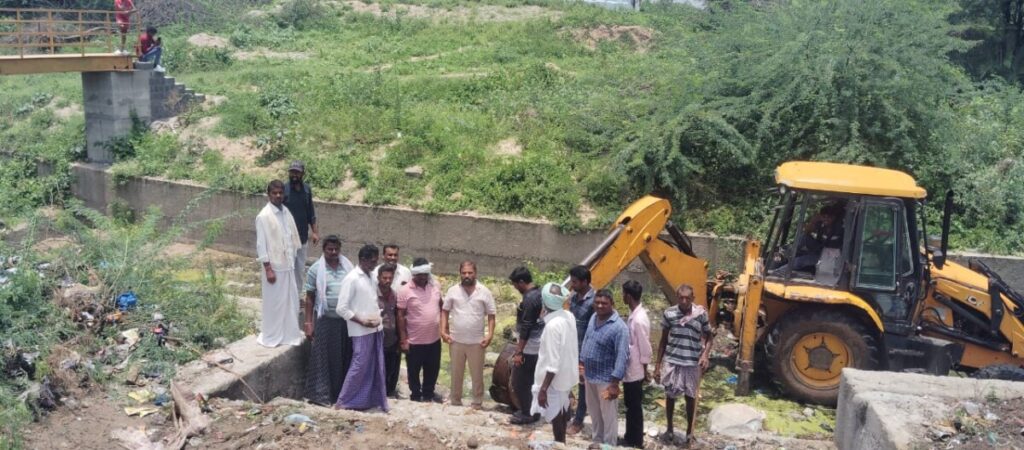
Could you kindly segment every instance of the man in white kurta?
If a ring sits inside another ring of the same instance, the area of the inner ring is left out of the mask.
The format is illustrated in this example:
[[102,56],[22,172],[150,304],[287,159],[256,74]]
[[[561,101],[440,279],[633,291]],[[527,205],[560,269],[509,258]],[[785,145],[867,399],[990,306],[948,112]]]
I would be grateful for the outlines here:
[[296,253],[301,244],[294,220],[289,211],[283,204],[284,196],[284,184],[279,180],[273,180],[267,188],[268,203],[259,213],[255,222],[257,237],[257,257],[262,266],[262,312],[261,329],[257,343],[267,347],[275,347],[281,345],[299,345],[303,339],[298,320],[299,299],[295,286],[294,262]]
[[532,390],[534,395],[530,410],[531,414],[540,414],[544,419],[552,424],[554,437],[557,442],[565,443],[570,404],[570,393],[579,380],[579,362],[576,323],[572,313],[564,309],[565,296],[561,286],[554,283],[547,283],[542,289],[543,304],[546,312],[542,319],[545,323],[541,337]]

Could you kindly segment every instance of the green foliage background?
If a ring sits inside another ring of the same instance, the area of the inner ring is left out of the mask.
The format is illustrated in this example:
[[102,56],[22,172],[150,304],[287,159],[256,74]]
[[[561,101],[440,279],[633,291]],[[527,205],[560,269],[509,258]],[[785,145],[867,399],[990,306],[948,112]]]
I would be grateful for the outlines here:
[[[934,195],[951,188],[960,194],[952,246],[1001,253],[1024,252],[1020,229],[1024,204],[1020,88],[1007,47],[1003,0],[756,1],[711,0],[706,11],[654,1],[638,13],[611,11],[575,2],[422,0],[435,17],[414,16],[391,0],[378,3],[385,16],[356,11],[347,4],[281,1],[254,15],[242,12],[257,5],[234,0],[220,10],[207,1],[205,20],[163,26],[166,64],[172,74],[200,92],[228,97],[219,107],[182,116],[187,125],[212,115],[220,121],[211,133],[255,142],[261,153],[254,163],[233,159],[200,143],[144,132],[124,142],[125,158],[114,167],[119,176],[150,175],[193,180],[254,193],[290,159],[305,159],[317,196],[332,200],[360,199],[368,204],[408,206],[434,212],[472,211],[546,218],[568,231],[605,226],[632,200],[651,191],[672,199],[678,220],[691,230],[761,235],[775,166],[793,159],[847,162],[900,169],[912,174]],[[0,78],[1,147],[17,156],[0,161],[0,195],[17,211],[58,200],[68,181],[57,174],[28,183],[35,160],[54,161],[59,168],[81,155],[81,122],[55,119],[46,102],[75,102],[81,95],[73,76]],[[503,22],[473,19],[485,9],[542,5],[546,14]],[[652,40],[636,43],[627,35],[586,43],[579,33],[611,27],[648,29]],[[199,31],[226,37],[233,49],[191,47],[186,38]],[[309,59],[238,58],[235,51],[303,52]],[[495,148],[510,138],[521,146],[521,155],[504,155]],[[419,179],[403,174],[410,165],[424,169]]]

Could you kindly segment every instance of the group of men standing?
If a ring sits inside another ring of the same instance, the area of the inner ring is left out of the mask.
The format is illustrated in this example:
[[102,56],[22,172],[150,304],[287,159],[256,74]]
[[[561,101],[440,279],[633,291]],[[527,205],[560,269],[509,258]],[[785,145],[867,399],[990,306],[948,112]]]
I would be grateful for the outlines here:
[[[596,443],[643,448],[643,384],[650,380],[648,368],[653,355],[650,337],[650,321],[641,300],[643,289],[637,281],[627,281],[622,287],[622,296],[629,310],[628,319],[623,319],[615,309],[613,292],[606,289],[596,290],[591,285],[591,273],[586,266],[575,266],[569,272],[569,292],[563,292],[563,286],[551,283],[537,289],[527,268],[517,268],[509,277],[511,283],[523,296],[517,312],[518,344],[513,360],[513,386],[519,405],[525,405],[511,419],[512,424],[530,424],[542,418],[551,423],[556,441],[565,442],[566,435],[580,433],[587,413],[591,416],[592,440]],[[674,439],[673,417],[675,398],[686,397],[687,418],[694,418],[700,375],[707,368],[711,346],[711,330],[705,308],[693,303],[693,288],[684,284],[677,289],[677,304],[665,310],[660,323],[662,328],[654,377],[664,385],[667,398],[668,429],[663,438]],[[622,395],[626,411],[626,429],[623,438],[618,438],[618,400]],[[571,414],[571,392],[578,384],[578,394],[575,412]],[[688,420],[686,440],[692,436],[693,420]]]
[[[303,182],[304,166],[296,161],[290,167],[288,185],[276,179],[267,186],[268,202],[256,218],[258,260],[262,263],[263,320],[258,341],[262,346],[299,345],[304,337],[312,341],[305,396],[313,403],[357,410],[388,409],[388,398],[396,398],[401,354],[405,353],[411,401],[442,401],[435,388],[440,368],[442,341],[448,344],[452,366],[451,405],[461,405],[465,368],[468,364],[472,381],[471,408],[481,408],[484,396],[483,357],[494,335],[496,306],[491,290],[477,281],[477,266],[469,260],[459,266],[459,282],[443,294],[428,259],[415,257],[411,269],[399,264],[399,245],[385,244],[382,265],[378,248],[370,243],[360,248],[355,266],[341,254],[341,239],[333,234],[322,240],[322,256],[306,271],[307,245],[320,242],[311,188]],[[650,338],[650,319],[641,301],[642,286],[633,280],[622,285],[622,296],[630,312],[626,320],[616,311],[611,290],[594,290],[587,266],[571,268],[568,289],[551,282],[538,289],[527,267],[516,268],[508,279],[523,296],[517,310],[517,345],[513,358],[512,384],[519,406],[510,423],[529,424],[542,418],[552,423],[555,439],[564,443],[566,434],[578,434],[589,411],[595,443],[643,447],[643,384],[650,380],[648,369],[653,353]],[[677,289],[677,304],[664,311],[654,377],[664,385],[667,398],[668,436],[674,436],[672,418],[676,398],[685,397],[688,417],[693,418],[700,375],[707,366],[712,337],[706,310],[693,303],[693,288],[684,284]],[[627,429],[621,443],[618,437],[618,397],[624,396]],[[305,293],[302,330],[295,317],[301,291]],[[571,393],[579,385],[575,414],[571,414]],[[691,420],[686,438],[693,433]]]

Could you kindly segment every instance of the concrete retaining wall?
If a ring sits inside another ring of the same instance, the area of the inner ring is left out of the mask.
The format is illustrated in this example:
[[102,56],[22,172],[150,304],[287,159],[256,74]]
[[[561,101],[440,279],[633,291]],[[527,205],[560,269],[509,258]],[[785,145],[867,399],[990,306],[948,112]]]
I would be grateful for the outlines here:
[[[380,244],[392,242],[401,245],[404,261],[416,256],[425,256],[437,265],[440,272],[455,273],[460,262],[466,259],[476,260],[482,275],[505,277],[515,267],[527,261],[544,270],[561,270],[581,261],[606,235],[601,232],[571,234],[561,233],[553,225],[540,221],[501,219],[455,214],[431,214],[395,207],[375,207],[318,201],[316,207],[322,237],[331,233],[339,233],[345,242],[343,253],[354,260],[358,244],[369,242]],[[72,186],[73,194],[91,208],[108,213],[112,203],[117,202],[141,214],[151,205],[160,208],[169,222],[208,189],[200,185],[149,178],[133,179],[117,186],[103,165],[77,164],[72,167],[75,180]],[[198,202],[189,214],[190,223],[228,217],[214,247],[229,252],[255,256],[254,216],[265,203],[265,196],[219,191]],[[691,235],[695,252],[709,261],[711,275],[717,269],[738,270],[742,253],[742,238]],[[953,259],[962,262],[969,258],[979,258],[986,262],[1017,290],[1024,292],[1024,258],[973,254],[953,254]],[[642,265],[635,260],[623,276],[652,285]],[[311,249],[310,258],[319,258],[319,249]],[[203,233],[198,232],[190,236],[199,239]]]
[[[401,246],[404,261],[416,256],[427,256],[443,273],[455,273],[460,262],[467,259],[475,260],[482,275],[506,277],[514,267],[528,261],[543,270],[563,269],[582,260],[605,237],[604,233],[565,234],[550,224],[537,221],[500,219],[451,214],[429,214],[401,208],[376,207],[317,201],[316,206],[321,236],[336,232],[344,238],[343,253],[354,261],[358,245],[365,242],[380,244],[394,242]],[[147,178],[132,179],[118,186],[102,165],[77,164],[72,167],[75,178],[71,192],[90,207],[107,213],[115,201],[140,213],[152,205],[160,208],[169,223],[191,202],[203,195],[209,196],[198,202],[189,213],[190,223],[227,217],[214,247],[229,252],[255,256],[255,234],[253,222],[258,210],[265,205],[265,197],[222,191],[206,194],[207,189],[198,185]],[[738,267],[741,246],[738,239],[723,239],[695,235],[692,239],[696,252],[710,261],[711,267]],[[645,278],[643,266],[636,260],[626,276]],[[319,249],[310,249],[310,258],[319,258]],[[202,232],[192,234],[192,238],[201,238]]]
[[954,401],[965,400],[983,403],[989,398],[1008,399],[1024,396],[1024,383],[994,380],[987,380],[902,373],[843,369],[838,402],[834,440],[840,450],[883,450],[933,448],[936,444],[928,439],[929,427],[946,423],[954,417]]

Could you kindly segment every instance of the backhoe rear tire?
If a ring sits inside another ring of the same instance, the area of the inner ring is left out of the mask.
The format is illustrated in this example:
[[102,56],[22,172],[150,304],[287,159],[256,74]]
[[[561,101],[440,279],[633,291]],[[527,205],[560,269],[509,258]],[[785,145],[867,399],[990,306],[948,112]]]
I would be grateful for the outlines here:
[[974,372],[971,376],[978,379],[992,379],[1014,381],[1024,381],[1024,369],[1018,366],[1007,364],[1000,364],[983,367]]
[[879,359],[880,351],[876,334],[845,310],[814,308],[794,311],[780,318],[765,340],[765,356],[774,382],[791,397],[802,401],[835,406],[838,396],[841,368],[846,367],[870,370],[880,368]]

